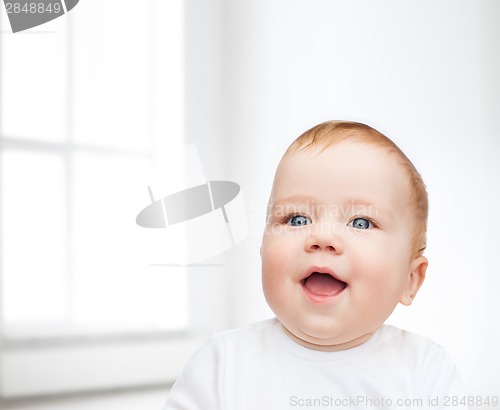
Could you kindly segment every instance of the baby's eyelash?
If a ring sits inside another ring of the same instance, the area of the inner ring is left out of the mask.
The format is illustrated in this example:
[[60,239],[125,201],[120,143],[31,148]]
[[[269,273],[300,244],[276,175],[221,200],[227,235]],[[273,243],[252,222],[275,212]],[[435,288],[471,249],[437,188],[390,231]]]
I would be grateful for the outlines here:
[[349,224],[358,218],[365,219],[370,222],[373,226],[375,228],[379,228],[380,226],[374,219],[368,216],[364,215],[355,215],[348,221],[348,225]]
[[280,222],[282,224],[288,224],[293,217],[298,216],[303,216],[309,219],[310,219],[309,216],[303,213],[290,213],[281,219]]
[[[306,218],[311,221],[311,218],[307,215],[308,214],[295,212],[296,213],[292,213],[288,214],[280,219],[279,218],[279,223],[282,224],[289,224],[292,219],[293,218],[297,216],[302,216]],[[366,215],[365,215],[359,214],[361,215],[356,215],[350,218],[347,224],[351,223],[355,220],[359,218],[365,219],[370,222],[373,226],[375,228],[380,228],[380,225],[372,218]]]

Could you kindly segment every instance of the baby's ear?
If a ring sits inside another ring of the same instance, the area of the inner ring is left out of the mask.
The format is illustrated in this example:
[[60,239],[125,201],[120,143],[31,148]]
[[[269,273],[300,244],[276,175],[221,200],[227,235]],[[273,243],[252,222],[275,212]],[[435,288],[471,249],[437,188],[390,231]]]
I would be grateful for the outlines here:
[[412,261],[409,272],[407,278],[407,282],[406,287],[403,292],[400,299],[400,303],[407,306],[411,305],[411,304],[424,280],[426,275],[426,271],[428,264],[428,260],[423,256],[419,256]]

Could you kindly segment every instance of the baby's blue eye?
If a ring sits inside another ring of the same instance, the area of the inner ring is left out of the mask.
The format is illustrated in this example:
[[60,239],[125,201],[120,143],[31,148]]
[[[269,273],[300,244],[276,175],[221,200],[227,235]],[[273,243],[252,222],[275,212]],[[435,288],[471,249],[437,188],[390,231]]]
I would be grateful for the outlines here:
[[310,221],[306,216],[300,215],[295,215],[290,218],[288,222],[291,226],[296,226],[301,227],[299,226],[304,226],[310,223]]
[[373,227],[373,226],[372,222],[365,218],[355,218],[348,224],[351,226],[357,229],[368,229]]

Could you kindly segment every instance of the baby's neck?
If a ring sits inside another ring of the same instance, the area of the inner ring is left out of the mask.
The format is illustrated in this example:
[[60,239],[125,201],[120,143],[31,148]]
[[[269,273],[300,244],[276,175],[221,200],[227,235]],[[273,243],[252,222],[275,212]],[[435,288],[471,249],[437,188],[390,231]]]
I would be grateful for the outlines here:
[[312,343],[302,339],[296,336],[292,333],[284,326],[281,323],[281,327],[286,335],[292,339],[292,340],[301,345],[312,350],[331,352],[341,351],[353,348],[361,345],[369,340],[373,335],[375,331],[368,333],[350,341],[344,343],[328,345],[321,345]]

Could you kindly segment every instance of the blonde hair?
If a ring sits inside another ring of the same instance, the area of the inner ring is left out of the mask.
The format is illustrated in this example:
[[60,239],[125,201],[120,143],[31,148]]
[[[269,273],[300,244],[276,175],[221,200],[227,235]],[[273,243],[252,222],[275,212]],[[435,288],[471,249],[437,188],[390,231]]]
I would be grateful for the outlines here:
[[425,185],[421,176],[412,163],[399,147],[391,140],[380,132],[369,126],[361,123],[345,121],[328,121],[315,126],[302,134],[291,144],[283,156],[284,158],[293,153],[298,151],[315,147],[320,147],[324,149],[337,144],[343,141],[348,140],[374,145],[387,150],[390,154],[395,155],[399,163],[407,175],[410,189],[410,202],[412,206],[415,217],[415,229],[412,240],[412,248],[415,249],[415,256],[420,256],[426,247],[426,237],[428,213],[428,196]]

